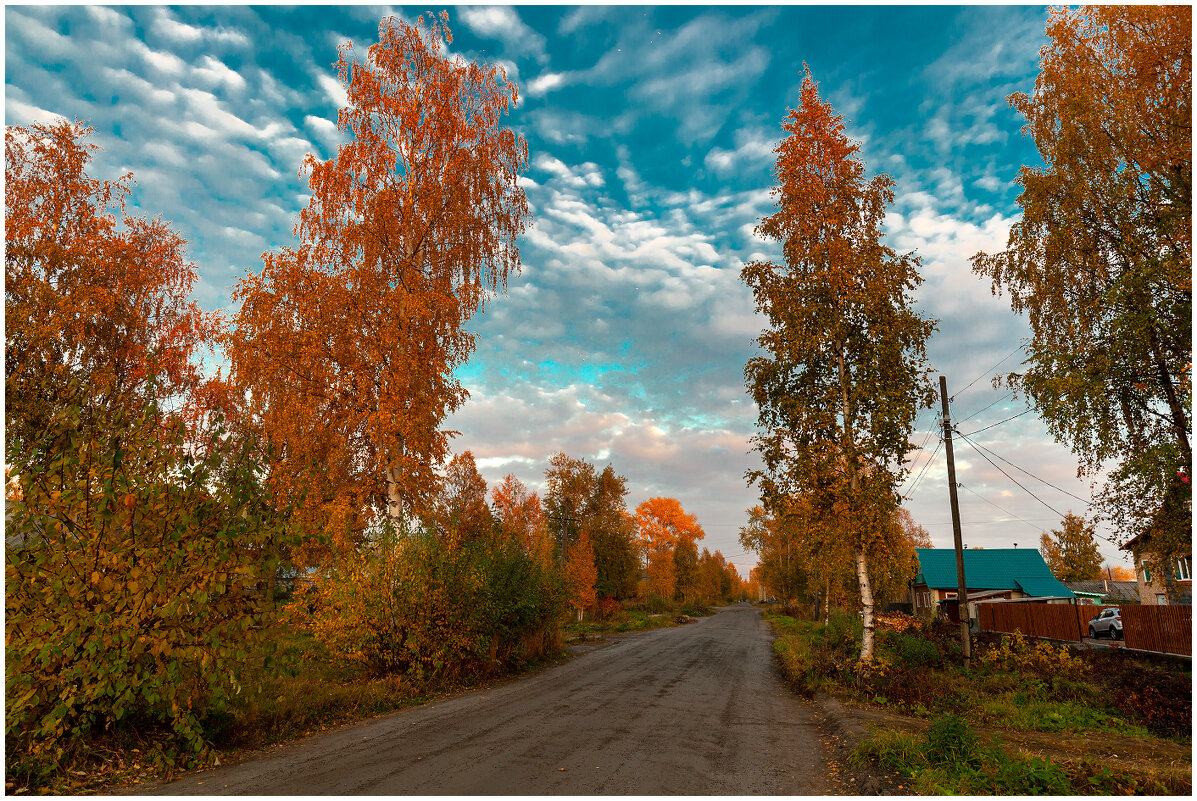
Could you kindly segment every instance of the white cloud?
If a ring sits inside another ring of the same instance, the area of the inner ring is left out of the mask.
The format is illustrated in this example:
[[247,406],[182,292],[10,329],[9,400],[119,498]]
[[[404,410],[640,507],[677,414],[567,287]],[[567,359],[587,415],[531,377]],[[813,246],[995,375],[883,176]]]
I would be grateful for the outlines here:
[[542,96],[553,90],[564,86],[566,81],[566,75],[563,73],[545,73],[540,75],[528,82],[526,90],[529,97],[537,97]]
[[545,38],[527,26],[512,7],[506,6],[492,5],[490,6],[467,6],[459,10],[460,19],[478,36],[497,39],[503,42],[507,50],[520,52],[531,56],[542,62],[547,59]]
[[202,30],[177,20],[167,9],[159,9],[152,25],[152,30],[159,35],[179,43],[196,43],[203,39]]
[[349,103],[348,95],[344,86],[337,78],[326,73],[322,73],[317,76],[317,81],[318,85],[325,95],[338,109],[348,107]]
[[246,87],[246,81],[239,73],[231,69],[221,61],[210,56],[204,56],[201,61],[201,66],[192,70],[192,75],[198,78],[208,86],[218,86],[223,85],[235,92],[243,91]]

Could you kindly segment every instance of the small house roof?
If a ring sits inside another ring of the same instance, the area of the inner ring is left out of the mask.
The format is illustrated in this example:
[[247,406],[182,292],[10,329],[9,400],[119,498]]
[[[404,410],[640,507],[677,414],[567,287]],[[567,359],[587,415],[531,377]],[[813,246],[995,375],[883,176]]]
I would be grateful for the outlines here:
[[[963,551],[965,571],[968,587],[975,590],[1002,589],[1019,591],[1035,597],[1075,597],[1071,591],[1054,577],[1037,549],[971,549]],[[915,580],[915,584],[924,584],[931,588],[952,589],[958,587],[954,549],[915,549],[919,564],[919,573]]]
[[1077,594],[1101,596],[1108,603],[1130,602],[1135,603],[1139,602],[1138,586],[1136,581],[1083,580],[1083,581],[1062,582]]

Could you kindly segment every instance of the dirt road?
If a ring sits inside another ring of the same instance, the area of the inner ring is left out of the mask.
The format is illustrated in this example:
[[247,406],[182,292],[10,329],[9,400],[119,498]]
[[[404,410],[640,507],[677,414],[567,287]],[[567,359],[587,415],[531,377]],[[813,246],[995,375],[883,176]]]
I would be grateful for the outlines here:
[[794,695],[780,680],[771,662],[770,631],[754,607],[738,604],[689,625],[615,638],[608,644],[525,678],[308,738],[261,758],[196,774],[146,790],[163,794],[770,794],[814,795],[835,792],[829,781],[827,754],[810,703]]

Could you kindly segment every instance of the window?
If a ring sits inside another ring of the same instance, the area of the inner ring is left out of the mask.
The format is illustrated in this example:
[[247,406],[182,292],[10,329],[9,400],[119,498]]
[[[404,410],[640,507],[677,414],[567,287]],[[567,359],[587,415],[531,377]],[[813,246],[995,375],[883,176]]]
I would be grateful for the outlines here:
[[1148,568],[1144,565],[1143,569],[1144,583],[1151,584],[1152,579],[1151,578],[1151,574]]
[[1191,570],[1190,559],[1187,557],[1182,557],[1177,560],[1177,570],[1175,578],[1178,580],[1191,580]]
[[1163,594],[1156,594],[1156,604],[1160,606],[1168,605],[1167,595]]

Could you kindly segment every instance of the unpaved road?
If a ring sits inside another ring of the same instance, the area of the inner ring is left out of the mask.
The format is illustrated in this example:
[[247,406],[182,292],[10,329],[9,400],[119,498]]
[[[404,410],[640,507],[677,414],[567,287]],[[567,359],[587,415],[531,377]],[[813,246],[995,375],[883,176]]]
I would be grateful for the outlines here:
[[762,794],[812,795],[832,793],[828,756],[812,706],[786,688],[771,661],[770,630],[754,607],[738,604],[691,624],[622,637],[567,662],[502,685],[394,713],[284,746],[264,757],[188,776],[141,791],[164,794],[716,794],[725,795]]

